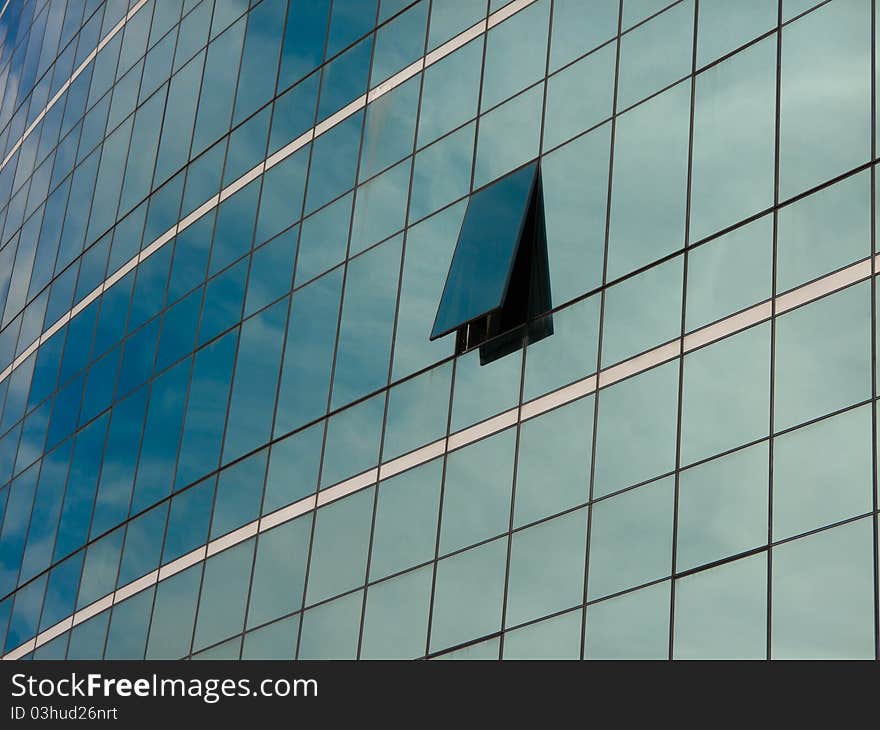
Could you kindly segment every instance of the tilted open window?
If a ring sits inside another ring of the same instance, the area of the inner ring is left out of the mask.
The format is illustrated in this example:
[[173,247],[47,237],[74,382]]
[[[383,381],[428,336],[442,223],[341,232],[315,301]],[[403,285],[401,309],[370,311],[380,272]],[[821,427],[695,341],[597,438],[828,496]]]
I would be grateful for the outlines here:
[[526,337],[533,341],[552,334],[552,321],[550,315],[540,316],[551,309],[551,299],[540,170],[536,161],[497,180],[474,193],[469,201],[430,336],[431,341],[456,331],[456,354],[479,347],[481,363],[490,362],[518,348]]

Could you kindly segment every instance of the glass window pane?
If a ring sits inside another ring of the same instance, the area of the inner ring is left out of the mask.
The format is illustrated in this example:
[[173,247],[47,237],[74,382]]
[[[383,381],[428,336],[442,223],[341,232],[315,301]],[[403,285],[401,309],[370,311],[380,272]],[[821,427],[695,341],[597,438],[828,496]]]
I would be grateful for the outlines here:
[[780,316],[777,321],[775,363],[775,430],[781,430],[867,398],[870,394],[870,351],[868,334],[870,327],[870,285],[864,282]]
[[418,147],[426,145],[476,116],[480,84],[480,74],[483,50],[483,35],[425,69],[419,120]]
[[513,470],[513,462],[516,434],[515,429],[508,429],[502,433],[483,440],[450,454],[447,458],[444,487],[440,541],[440,553],[447,553],[467,546],[506,531],[509,525]]
[[362,585],[365,581],[367,560],[374,501],[374,488],[369,488],[332,503],[317,510],[309,569],[306,603],[312,604],[340,594]]
[[437,568],[430,640],[430,651],[437,651],[497,631],[501,625],[505,567],[507,552],[507,539],[499,539],[440,561]]
[[610,124],[606,124],[552,152],[543,158],[541,171],[545,213],[545,222],[552,297],[557,306],[596,287],[602,283],[604,257],[610,147]]
[[383,170],[404,157],[412,153],[419,99],[419,77],[413,77],[403,84],[384,94],[367,107],[359,175],[359,180],[364,180]]
[[147,635],[153,603],[154,588],[149,588],[120,603],[113,606],[104,658],[108,660],[119,660],[123,659],[140,660],[144,657]]
[[363,591],[358,591],[304,612],[298,654],[298,659],[352,659],[356,658],[363,600]]
[[[871,60],[870,45],[870,3],[865,0],[854,0],[849,2],[828,3],[784,28],[782,44],[780,106],[780,198],[785,199],[866,161],[870,155],[871,92],[870,75]],[[846,84],[837,83],[839,79],[848,79]]]
[[579,659],[582,622],[582,612],[577,610],[504,633],[503,659]]
[[874,658],[873,598],[873,540],[871,518],[862,520],[784,544],[772,550],[772,589],[771,658],[832,658],[863,659]]
[[386,238],[404,227],[407,200],[409,191],[411,162],[406,160],[367,182],[358,189],[353,219],[349,255],[353,256],[375,243]]
[[512,537],[505,624],[514,626],[582,603],[587,529],[587,509],[585,508],[514,533]]
[[252,567],[255,541],[252,539],[217,554],[206,561],[203,581],[199,601],[199,607],[193,646],[193,650],[209,646],[243,630],[249,581]]
[[870,255],[870,171],[866,170],[798,201],[781,209],[778,216],[777,269],[777,291],[785,291]]
[[321,473],[321,489],[332,485],[375,466],[378,462],[385,402],[385,393],[381,393],[338,413],[329,419]]
[[669,575],[672,565],[672,544],[674,479],[670,477],[596,503],[593,507],[589,560],[588,599],[593,600]]
[[673,657],[677,659],[762,659],[766,657],[767,606],[767,558],[764,553],[677,580],[675,596],[675,621]]
[[248,627],[256,626],[301,609],[312,522],[311,516],[304,516],[262,533],[259,536],[253,573],[247,623]]
[[414,166],[409,214],[409,221],[417,221],[466,194],[470,188],[476,124],[471,123],[424,149],[416,155]]
[[599,497],[672,470],[675,462],[678,380],[679,366],[676,361],[632,377],[601,391],[599,396],[594,496]]
[[769,482],[769,447],[767,441],[685,470],[681,472],[679,485],[678,520],[676,566],[677,570],[686,570],[724,558],[765,544],[768,538]]
[[361,659],[410,659],[423,656],[425,652],[433,572],[430,566],[372,585],[367,591],[361,652]]
[[523,525],[587,502],[589,494],[589,486],[594,406],[594,397],[586,397],[523,423],[520,432],[516,477],[514,526]]
[[345,259],[347,251],[352,209],[353,194],[349,193],[303,220],[296,263],[295,287],[300,287]]
[[324,429],[324,423],[319,423],[275,443],[271,448],[268,473],[262,509],[262,513],[266,514],[315,492],[317,487],[319,465]]
[[779,540],[872,511],[872,469],[871,406],[867,405],[779,436],[775,438],[773,464],[773,539]]
[[159,583],[156,589],[156,596],[146,654],[146,659],[179,659],[189,654],[202,574],[202,564],[198,564]]
[[[616,125],[607,271],[608,280],[612,280],[683,247],[686,200],[688,132],[690,115],[690,83],[682,83],[620,116]],[[653,171],[651,175],[644,175],[646,169]]]
[[573,64],[548,79],[545,116],[544,147],[551,148],[579,133],[596,125],[611,116],[612,110],[616,48],[614,44],[609,44]]
[[443,462],[437,459],[429,463],[412,469],[379,484],[370,565],[370,578],[374,580],[432,559],[434,555],[440,499],[440,486]]
[[731,4],[728,0],[700,0],[698,19],[697,50],[697,66],[700,67],[722,56],[774,27],[777,23],[778,3],[774,0],[746,0]]
[[681,332],[681,318],[683,286],[684,257],[679,256],[626,280],[606,290],[602,347],[602,366],[606,367],[678,337]]
[[546,50],[550,5],[549,0],[538,0],[488,31],[482,91],[482,107],[487,110],[543,76],[545,72],[547,56]]
[[479,187],[500,176],[537,155],[540,132],[543,95],[543,85],[540,84],[497,107],[482,117],[479,125],[474,182],[474,186]]
[[587,606],[584,654],[585,659],[664,659],[668,658],[669,636],[670,586],[668,581]]
[[589,12],[584,12],[583,0],[554,0],[550,55],[550,70],[552,71],[567,63],[616,35],[618,26],[619,0],[596,0],[590,4]]
[[769,298],[772,291],[773,215],[768,215],[689,251],[688,259],[685,331],[689,332]]
[[241,659],[260,660],[289,660],[295,658],[300,616],[298,615],[271,624],[249,632],[244,637]]
[[682,395],[681,462],[686,465],[768,435],[770,418],[770,378],[771,324],[765,323],[690,353],[685,357]]
[[452,363],[447,363],[390,389],[382,456],[384,462],[441,438],[446,432],[448,417],[452,367]]
[[771,36],[709,69],[697,77],[696,85],[691,196],[690,240],[699,240],[773,204],[777,37]]
[[651,94],[687,75],[691,71],[694,12],[694,0],[685,0],[655,17],[622,37],[620,49],[620,62],[618,98],[618,109],[624,109]]

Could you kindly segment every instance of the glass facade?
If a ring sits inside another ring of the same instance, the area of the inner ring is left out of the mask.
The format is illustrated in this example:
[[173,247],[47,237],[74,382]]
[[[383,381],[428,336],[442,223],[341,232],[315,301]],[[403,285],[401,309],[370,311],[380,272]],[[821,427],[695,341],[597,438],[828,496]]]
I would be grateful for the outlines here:
[[[0,13],[0,654],[10,658],[876,658],[878,651],[878,412],[876,257],[876,0],[10,0]],[[552,305],[552,335],[529,339],[487,363],[474,348],[457,354],[456,333],[429,340],[469,199],[475,191],[539,160]]]

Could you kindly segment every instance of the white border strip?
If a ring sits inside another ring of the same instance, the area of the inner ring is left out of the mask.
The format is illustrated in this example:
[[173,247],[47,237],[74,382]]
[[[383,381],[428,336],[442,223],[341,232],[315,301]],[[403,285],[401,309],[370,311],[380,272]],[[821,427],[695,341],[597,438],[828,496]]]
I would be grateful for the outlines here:
[[792,300],[801,304],[811,302],[844,287],[870,278],[872,264],[880,269],[880,254],[791,291],[737,313],[688,335],[635,356],[542,396],[419,448],[285,506],[248,523],[123,586],[80,610],[4,655],[2,659],[19,659],[74,626],[131,596],[252,537],[314,511],[318,508],[477,441],[596,392],[598,382],[599,390],[668,362],[697,348],[715,342],[769,319],[776,304],[776,314],[788,311],[777,306]]
[[12,147],[0,164],[0,172],[5,167],[24,142],[87,67],[94,61],[100,51],[120,32],[134,15],[147,4],[148,0],[139,0],[128,12],[99,42],[95,48],[86,57],[48,102]]
[[[182,219],[113,273],[29,346],[25,351],[29,355],[59,330],[66,323],[130,271],[169,242],[180,232],[253,180],[341,122],[358,112],[374,101],[480,35],[493,26],[525,8],[537,0],[517,0],[490,16],[489,22],[482,20],[379,84],[271,155],[224,188]],[[77,70],[28,129],[0,166],[0,171],[33,128],[81,72],[97,53],[97,48]],[[102,41],[104,45],[148,0],[140,0],[129,13]],[[23,352],[12,364],[0,373],[0,383],[27,359]]]

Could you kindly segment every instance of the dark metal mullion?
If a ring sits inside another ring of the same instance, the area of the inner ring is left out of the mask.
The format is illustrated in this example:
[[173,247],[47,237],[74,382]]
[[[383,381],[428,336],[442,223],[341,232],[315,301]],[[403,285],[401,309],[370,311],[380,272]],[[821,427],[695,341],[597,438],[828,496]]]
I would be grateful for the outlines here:
[[[388,416],[391,398],[391,390],[390,383],[392,378],[396,346],[397,325],[399,320],[407,237],[409,229],[409,211],[411,203],[418,132],[418,122],[420,118],[425,69],[423,65],[419,75],[419,88],[413,132],[412,152],[405,160],[394,164],[402,164],[408,159],[410,167],[402,234],[392,234],[377,245],[390,240],[396,235],[402,235],[400,261],[398,273],[395,312],[392,324],[391,343],[385,389],[386,393],[379,445],[377,480],[374,486],[373,502],[365,572],[365,582],[359,627],[356,657],[361,658],[364,627],[365,623],[373,545],[380,487],[380,472],[383,459]],[[427,15],[422,52],[422,59],[427,55],[432,4],[433,0],[427,0]],[[374,41],[374,53],[378,33]],[[351,211],[354,215],[354,199]],[[450,402],[452,383],[450,379]]]
[[[872,477],[872,510],[874,514],[872,521],[873,545],[872,555],[873,569],[873,612],[875,660],[880,659],[880,557],[880,536],[878,532],[878,457],[877,450],[878,436],[877,419],[878,415],[877,402],[877,286],[875,257],[876,243],[876,167],[872,164],[870,174],[870,253],[872,262],[870,315],[871,381]],[[870,0],[870,27],[871,59],[870,65],[871,103],[870,144],[872,161],[876,155],[876,138],[877,134],[876,115],[877,100],[876,91],[876,1]]]
[[694,4],[689,112],[685,219],[684,224],[684,251],[683,255],[681,317],[680,322],[680,351],[678,355],[678,383],[676,425],[675,467],[674,479],[671,553],[670,593],[668,635],[668,659],[674,659],[674,649],[676,581],[678,528],[682,437],[683,402],[685,370],[684,337],[686,330],[688,263],[692,194],[692,179],[696,93],[697,43],[699,19],[699,0],[695,0]]
[[587,607],[589,591],[590,560],[595,479],[595,465],[597,456],[599,403],[600,397],[599,378],[604,330],[604,318],[606,293],[608,282],[608,257],[610,238],[610,226],[614,171],[614,160],[619,82],[620,56],[624,0],[618,2],[618,22],[616,39],[614,79],[610,133],[608,177],[606,197],[604,243],[602,269],[602,283],[599,291],[600,305],[597,339],[596,370],[596,387],[593,394],[593,417],[592,421],[590,471],[588,478],[588,494],[587,535],[584,566],[583,601],[580,638],[579,657],[582,661],[585,657]]

